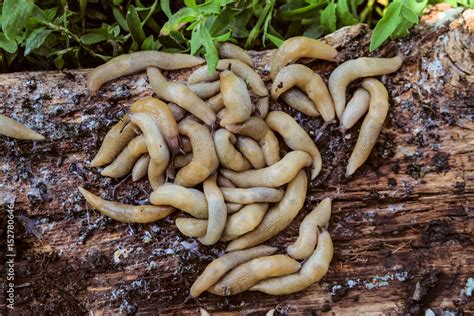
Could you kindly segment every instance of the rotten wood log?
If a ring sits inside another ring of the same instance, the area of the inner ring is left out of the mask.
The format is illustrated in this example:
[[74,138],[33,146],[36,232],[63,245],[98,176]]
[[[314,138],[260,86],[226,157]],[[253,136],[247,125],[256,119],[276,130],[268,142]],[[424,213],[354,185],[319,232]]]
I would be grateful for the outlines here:
[[[1,137],[0,224],[2,254],[6,248],[7,210],[15,210],[15,300],[13,314],[113,314],[117,313],[160,314],[197,314],[199,306],[214,314],[230,312],[261,314],[272,309],[282,314],[318,314],[326,312],[337,315],[374,314],[424,314],[426,309],[474,314],[473,300],[465,290],[467,279],[474,276],[473,222],[472,211],[474,199],[474,96],[472,86],[474,79],[473,49],[474,15],[472,10],[442,12],[452,20],[441,21],[435,9],[408,38],[389,43],[376,54],[368,54],[369,32],[365,25],[344,28],[324,38],[341,52],[340,61],[363,56],[386,56],[400,50],[407,58],[399,72],[382,78],[390,93],[390,113],[379,140],[368,162],[352,178],[344,179],[345,166],[356,139],[360,123],[343,136],[332,125],[325,129],[317,144],[323,155],[323,173],[311,183],[305,207],[288,229],[267,243],[283,250],[296,238],[299,224],[307,212],[324,197],[334,197],[333,212],[329,230],[334,240],[335,254],[329,273],[321,282],[300,293],[275,298],[259,293],[246,293],[227,298],[205,294],[197,300],[188,299],[189,288],[206,264],[224,251],[224,243],[209,248],[180,234],[174,225],[174,217],[149,225],[128,225],[108,219],[91,209],[77,191],[77,186],[85,185],[104,197],[127,203],[144,202],[152,190],[147,182],[117,181],[101,176],[98,169],[89,167],[89,162],[95,154],[106,131],[126,112],[133,101],[152,94],[145,75],[138,74],[106,84],[96,96],[91,96],[85,87],[87,70],[6,74],[0,76],[0,112],[25,123],[47,137],[49,141],[33,143]],[[292,113],[312,136],[322,127],[322,120],[305,117],[281,103],[272,103],[271,107]],[[273,51],[252,52],[257,68],[269,86],[268,69]],[[311,64],[326,80],[336,64],[318,61]],[[184,80],[191,71],[187,70],[168,73],[171,80]],[[5,297],[0,297],[0,308],[6,308]],[[0,282],[5,285],[6,277],[2,272]]]

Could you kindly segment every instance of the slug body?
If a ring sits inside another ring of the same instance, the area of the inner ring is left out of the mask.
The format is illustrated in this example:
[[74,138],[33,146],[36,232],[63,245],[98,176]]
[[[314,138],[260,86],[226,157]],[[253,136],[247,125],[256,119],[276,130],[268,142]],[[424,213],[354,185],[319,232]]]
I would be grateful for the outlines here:
[[130,122],[129,117],[126,115],[117,123],[112,127],[106,135],[98,152],[90,164],[91,167],[98,167],[106,165],[112,162],[127,145],[137,134],[138,129],[136,125]]
[[294,87],[299,88],[304,91],[316,106],[318,111],[325,122],[332,121],[335,117],[334,105],[326,85],[320,76],[306,66],[298,64],[292,64],[281,69],[277,76],[276,76],[272,85],[271,94],[272,98],[275,100],[283,93]]
[[145,137],[142,133],[141,135],[137,136],[130,141],[127,146],[128,149],[133,156],[137,156],[138,157],[143,154],[148,153],[148,149],[146,144]]
[[219,93],[220,89],[220,83],[219,81],[215,81],[213,82],[207,82],[192,84],[188,86],[199,98],[203,99],[207,99]]
[[271,70],[270,75],[273,80],[283,67],[296,61],[301,58],[310,58],[327,60],[332,61],[335,59],[338,52],[331,46],[321,41],[302,36],[298,36],[285,40],[278,49],[271,62]]
[[223,71],[220,75],[220,82],[221,90],[226,111],[220,122],[221,126],[224,126],[230,124],[240,123],[245,121],[250,117],[252,110],[252,103],[245,82],[230,71]]
[[187,113],[187,111],[176,104],[171,102],[168,105],[169,108],[173,115],[173,116],[177,122],[178,122],[183,119],[186,115]]
[[201,64],[205,61],[201,58],[190,55],[182,54],[173,54],[155,51],[142,51],[129,54],[124,54],[114,58],[102,65],[96,68],[89,73],[87,80],[87,86],[93,95],[105,83],[114,79],[141,71],[151,66],[166,70],[172,70],[193,67]]
[[243,123],[238,124],[234,124],[226,125],[225,128],[233,133],[248,136],[257,141],[258,142],[262,140],[265,136],[267,132],[268,127],[264,120],[258,117],[251,117]]
[[214,96],[208,99],[207,102],[208,106],[216,113],[217,113],[223,109],[224,109],[225,105],[224,104],[223,97],[222,93],[219,93]]
[[131,121],[135,123],[140,128],[143,133],[150,157],[153,162],[157,168],[156,172],[159,174],[164,173],[169,163],[170,157],[170,153],[166,143],[160,131],[157,121],[150,114],[144,113],[136,113],[130,116]]
[[272,111],[267,115],[266,122],[269,128],[275,132],[279,133],[283,138],[285,142],[291,149],[304,151],[311,155],[313,161],[312,166],[311,179],[313,179],[320,173],[322,166],[322,159],[319,150],[313,141],[303,128],[289,115],[284,112],[278,111]]
[[272,255],[277,251],[277,248],[266,246],[259,246],[253,248],[241,251],[238,251],[226,254],[212,261],[194,283],[191,288],[190,293],[192,297],[197,297],[218,281],[222,276],[235,267],[243,263],[255,258]]
[[123,204],[105,200],[83,188],[84,187],[78,187],[80,192],[91,206],[105,215],[117,221],[129,223],[150,223],[166,217],[174,211],[174,208],[167,206],[137,205],[138,206]]
[[178,105],[194,115],[208,125],[214,125],[216,119],[216,115],[203,100],[196,95],[189,87],[181,83],[169,82],[166,79],[157,68],[149,67],[147,69],[147,73],[152,89],[158,96],[160,98]]
[[242,154],[250,163],[254,169],[258,169],[265,168],[266,164],[263,152],[261,148],[256,141],[248,137],[240,136],[242,137],[238,137],[236,145],[237,148]]
[[286,255],[279,255],[267,256],[253,259],[238,266],[225,275],[222,279],[208,289],[208,292],[216,295],[225,296],[234,295],[245,291],[260,281],[268,278],[286,275],[299,271],[301,264]]
[[227,246],[226,251],[233,251],[248,248],[262,243],[275,236],[286,228],[293,220],[304,205],[307,189],[307,177],[304,171],[300,171],[288,185],[285,193],[281,201],[277,204],[271,207],[269,211],[266,214],[259,226],[254,230],[234,240]]
[[331,198],[326,198],[319,203],[308,215],[306,215],[299,228],[299,235],[295,243],[287,247],[287,253],[295,259],[300,260],[308,258],[313,252],[317,244],[318,234],[318,227],[323,228],[327,228],[331,214]]
[[315,104],[310,100],[306,94],[297,88],[291,88],[280,96],[283,101],[288,105],[298,111],[308,116],[312,117],[316,117],[320,115],[317,109]]
[[175,153],[179,152],[179,148],[178,135],[179,135],[178,126],[173,114],[168,105],[160,100],[152,97],[147,97],[136,101],[132,104],[130,109],[132,113],[147,113],[153,116],[157,121],[161,132],[165,138],[168,145],[172,152]]
[[226,169],[222,170],[221,174],[227,178],[238,187],[242,188],[259,187],[277,187],[285,184],[291,181],[298,173],[301,169],[311,164],[312,160],[311,156],[307,153],[303,151],[291,151],[279,161],[271,166],[257,170],[252,170],[237,172]]
[[163,165],[156,161],[152,159],[151,159],[149,164],[148,167],[148,179],[151,186],[153,190],[155,190],[159,187],[165,183],[165,174],[166,166],[163,170]]
[[212,175],[204,181],[203,186],[204,193],[208,204],[208,221],[207,230],[205,235],[198,240],[205,245],[210,245],[216,243],[220,238],[224,230],[226,224],[227,216],[227,209],[225,204],[223,195],[216,183],[216,177]]
[[333,256],[333,244],[330,235],[326,230],[319,234],[317,247],[310,257],[303,265],[299,272],[289,275],[275,278],[271,278],[263,281],[250,288],[250,291],[258,291],[273,295],[284,295],[298,292],[308,287],[314,283],[322,279],[326,274]]
[[357,122],[367,111],[369,107],[370,99],[370,95],[364,88],[358,88],[354,93],[352,97],[347,104],[347,106],[344,111],[341,118],[341,127],[343,130],[347,130],[354,126]]
[[329,88],[334,104],[337,116],[340,119],[344,111],[346,102],[346,90],[349,83],[359,78],[366,77],[388,74],[396,71],[402,66],[403,59],[400,55],[392,58],[377,58],[363,57],[347,61],[340,65],[331,73],[328,84]]
[[253,68],[253,63],[252,59],[249,54],[245,50],[238,46],[229,42],[225,42],[219,45],[218,46],[218,54],[220,58],[234,59],[239,60]]
[[262,97],[257,100],[255,110],[255,116],[260,118],[265,119],[266,116],[269,110],[269,97]]
[[242,171],[247,170],[251,168],[249,161],[232,145],[236,142],[236,138],[232,133],[225,129],[220,129],[215,132],[214,137],[214,141],[217,155],[221,164],[225,167],[235,171]]
[[36,141],[40,141],[45,140],[45,137],[29,128],[22,124],[4,115],[0,115],[0,135],[2,135],[18,139],[32,140]]
[[213,139],[210,133],[206,127],[190,119],[185,119],[179,123],[179,133],[188,137],[189,137],[191,143],[193,158],[191,162],[184,167],[176,174],[175,183],[187,187],[192,187],[202,182],[206,179],[217,169],[219,162],[215,149]]
[[369,110],[362,124],[357,141],[348,163],[346,171],[346,176],[352,175],[367,159],[377,140],[387,115],[389,106],[388,99],[388,92],[382,83],[376,79],[371,78],[363,80],[362,87],[370,93],[370,101]]
[[280,149],[278,140],[274,133],[269,129],[268,128],[267,132],[264,137],[259,143],[261,147],[264,157],[267,166],[271,166],[277,162],[281,160],[279,148]]
[[132,181],[137,181],[141,179],[147,175],[148,166],[150,161],[150,155],[146,154],[140,157],[136,162],[132,170]]
[[169,205],[179,209],[197,218],[208,218],[208,204],[204,195],[200,190],[188,188],[173,184],[166,184],[157,188],[150,196],[150,202],[155,205]]
[[140,156],[133,155],[126,146],[121,153],[117,157],[113,162],[101,171],[101,175],[113,178],[120,178],[125,176],[130,173],[139,157]]
[[279,202],[283,196],[283,191],[278,189],[263,187],[257,187],[245,189],[237,188],[227,188],[223,187],[221,190],[225,201],[235,203],[246,204],[262,202],[273,203]]

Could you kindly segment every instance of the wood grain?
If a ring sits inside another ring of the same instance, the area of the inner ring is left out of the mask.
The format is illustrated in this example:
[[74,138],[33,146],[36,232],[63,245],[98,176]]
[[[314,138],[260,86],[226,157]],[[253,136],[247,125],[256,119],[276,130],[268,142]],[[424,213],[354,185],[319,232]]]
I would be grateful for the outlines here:
[[[323,172],[311,184],[305,207],[287,230],[267,243],[283,250],[296,238],[299,223],[316,203],[327,196],[334,198],[334,208],[329,230],[334,239],[335,255],[329,273],[321,282],[298,294],[274,297],[258,293],[244,293],[228,299],[205,294],[197,300],[188,299],[189,288],[206,264],[223,251],[224,243],[209,248],[179,234],[173,223],[174,217],[149,225],[128,225],[105,218],[88,206],[77,190],[77,186],[84,185],[104,197],[127,203],[144,202],[151,190],[147,182],[117,181],[100,176],[100,170],[88,166],[107,130],[125,113],[133,101],[152,94],[145,75],[139,74],[120,79],[105,85],[96,96],[91,96],[85,87],[87,70],[5,74],[0,76],[0,113],[15,118],[45,135],[49,141],[34,143],[0,137],[1,174],[0,187],[0,231],[5,237],[8,209],[15,211],[15,273],[16,297],[14,314],[84,314],[90,312],[95,315],[123,313],[146,315],[159,314],[196,314],[200,306],[212,313],[261,314],[271,309],[283,314],[383,315],[423,314],[427,308],[469,314],[474,313],[473,299],[463,292],[468,278],[474,276],[473,218],[474,192],[474,67],[472,63],[474,19],[472,10],[466,10],[440,26],[424,23],[408,38],[389,43],[376,54],[368,54],[369,32],[363,24],[344,28],[324,39],[340,50],[339,61],[369,55],[388,56],[399,50],[407,57],[399,72],[382,78],[390,93],[390,113],[379,140],[368,162],[349,179],[343,177],[348,158],[356,140],[359,123],[343,137],[336,129],[336,123],[320,131],[323,122],[297,113],[281,103],[272,103],[272,109],[282,109],[292,114],[313,137],[322,134],[317,144],[323,155]],[[257,68],[269,86],[269,64],[273,51],[252,52]],[[313,62],[312,66],[326,79],[336,63]],[[184,80],[191,71],[187,70],[167,74],[171,80]],[[0,249],[6,249],[6,239],[1,238]],[[435,9],[428,20],[437,20]],[[5,300],[1,296],[0,308],[5,308]]]

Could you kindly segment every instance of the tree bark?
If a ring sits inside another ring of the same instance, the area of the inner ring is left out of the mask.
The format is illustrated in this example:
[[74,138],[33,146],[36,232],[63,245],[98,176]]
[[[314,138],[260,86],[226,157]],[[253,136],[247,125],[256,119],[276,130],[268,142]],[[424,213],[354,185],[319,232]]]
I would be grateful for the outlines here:
[[[150,225],[124,224],[105,218],[87,204],[76,189],[82,184],[106,198],[132,204],[147,199],[151,189],[147,182],[117,181],[100,176],[99,169],[88,167],[108,129],[124,115],[133,101],[152,94],[145,74],[141,73],[114,81],[103,86],[97,96],[91,96],[84,85],[88,70],[0,74],[0,113],[16,119],[46,136],[48,141],[35,143],[0,137],[0,209],[1,250],[7,249],[7,211],[13,209],[15,214],[15,314],[84,314],[91,310],[94,314],[130,313],[149,314],[196,314],[200,306],[212,313],[263,313],[271,309],[284,314],[318,314],[326,312],[338,315],[373,314],[424,314],[425,310],[474,313],[473,301],[464,290],[468,279],[474,276],[473,218],[474,192],[474,73],[473,54],[474,10],[441,11],[436,6],[409,37],[388,43],[376,53],[368,53],[370,32],[364,24],[343,28],[324,38],[340,51],[339,62],[363,56],[393,56],[398,50],[407,57],[398,73],[381,77],[390,94],[389,116],[368,162],[347,180],[344,176],[345,166],[357,138],[360,123],[342,136],[334,123],[322,130],[322,119],[305,117],[279,102],[273,102],[270,109],[290,112],[313,138],[322,132],[317,144],[323,156],[323,171],[310,185],[305,206],[291,226],[267,243],[283,249],[295,240],[301,220],[322,198],[333,197],[333,213],[329,228],[334,241],[335,255],[327,276],[320,282],[297,294],[278,297],[249,292],[227,298],[205,294],[197,300],[188,299],[189,288],[204,267],[224,249],[224,242],[208,248],[180,234],[173,223],[176,215]],[[258,71],[270,87],[269,66],[273,51],[251,52]],[[316,61],[310,64],[326,80],[336,63]],[[192,70],[167,73],[171,80],[185,80]],[[0,308],[6,308],[4,296],[0,301]],[[5,284],[6,278],[2,272],[0,279]]]

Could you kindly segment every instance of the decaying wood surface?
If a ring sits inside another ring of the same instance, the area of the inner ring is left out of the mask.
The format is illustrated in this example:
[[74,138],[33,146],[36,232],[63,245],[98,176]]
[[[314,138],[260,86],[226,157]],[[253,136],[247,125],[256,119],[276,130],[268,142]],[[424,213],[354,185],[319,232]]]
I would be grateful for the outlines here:
[[[343,173],[360,124],[342,137],[334,124],[328,127],[317,144],[323,154],[323,172],[311,185],[305,206],[291,226],[267,244],[278,246],[282,250],[296,238],[299,224],[304,216],[319,201],[327,196],[334,197],[334,209],[329,230],[334,239],[335,255],[329,272],[323,281],[298,294],[274,297],[258,293],[244,293],[227,299],[206,294],[197,300],[188,299],[188,290],[204,266],[224,250],[224,243],[209,248],[180,234],[172,223],[175,217],[149,225],[129,225],[109,220],[90,208],[77,191],[77,185],[84,185],[105,197],[128,203],[137,203],[146,199],[151,189],[146,181],[134,183],[129,178],[119,182],[100,176],[99,170],[88,166],[107,130],[125,113],[133,101],[152,94],[145,75],[139,74],[106,84],[94,98],[85,88],[86,71],[19,73],[0,76],[0,113],[15,118],[47,136],[48,141],[33,143],[0,137],[1,173],[0,192],[2,236],[6,234],[6,210],[15,210],[15,276],[16,292],[14,314],[84,314],[91,310],[96,315],[113,313],[166,314],[196,314],[200,306],[212,313],[235,312],[261,314],[271,309],[283,314],[423,314],[428,308],[440,315],[444,311],[474,314],[473,298],[468,296],[465,287],[469,277],[474,277],[473,217],[474,187],[474,80],[473,46],[474,12],[457,10],[455,15],[444,11],[445,21],[434,11],[409,38],[388,44],[375,55],[389,56],[399,49],[407,58],[399,72],[382,78],[390,94],[390,112],[379,141],[368,162],[351,178],[345,180]],[[368,55],[369,34],[365,26],[356,24],[325,38],[341,52],[340,61]],[[271,109],[282,109],[296,116],[305,129],[314,136],[322,124],[321,119],[312,119],[296,113],[280,103],[273,103]],[[268,80],[269,61],[274,51],[253,53],[259,72]],[[317,62],[311,65],[326,79],[335,67],[334,63]],[[189,74],[189,70],[168,74],[173,80],[184,80]],[[1,238],[0,249],[6,249],[6,240]]]

